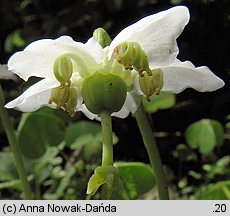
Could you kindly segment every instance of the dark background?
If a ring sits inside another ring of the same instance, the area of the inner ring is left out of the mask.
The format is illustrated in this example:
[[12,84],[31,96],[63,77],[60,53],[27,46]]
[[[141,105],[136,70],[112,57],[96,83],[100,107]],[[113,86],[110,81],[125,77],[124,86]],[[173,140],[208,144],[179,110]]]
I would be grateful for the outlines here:
[[[230,112],[230,100],[229,89],[230,85],[229,52],[229,22],[230,16],[228,4],[228,0],[174,0],[169,1],[147,0],[141,0],[137,1],[131,0],[80,0],[76,1],[72,0],[26,0],[22,1],[16,0],[1,0],[0,5],[0,60],[1,64],[6,63],[9,57],[15,52],[22,49],[29,43],[35,40],[43,38],[56,38],[62,35],[70,35],[74,40],[84,42],[91,37],[95,28],[102,27],[106,29],[112,38],[116,36],[123,28],[146,16],[171,7],[178,4],[185,5],[189,8],[191,16],[189,23],[178,40],[178,44],[180,49],[179,59],[183,61],[188,60],[192,61],[195,66],[207,65],[213,72],[224,80],[226,84],[224,88],[211,93],[199,93],[192,89],[188,89],[177,95],[176,99],[177,103],[173,108],[165,110],[159,111],[151,116],[154,122],[154,127],[163,162],[174,171],[177,176],[177,161],[173,158],[171,153],[179,143],[185,143],[183,134],[186,128],[192,123],[203,118],[212,118],[218,120],[224,125],[227,122],[226,117]],[[118,119],[114,119],[113,126],[114,130],[119,138],[119,143],[115,148],[115,159],[119,160],[148,162],[148,158],[142,143],[140,135],[134,119],[130,115],[126,120]],[[1,81],[5,92],[7,101],[12,99],[11,94],[8,92],[13,89],[19,89],[22,81],[15,82],[11,81]],[[229,155],[230,151],[230,144],[227,138],[225,144],[216,154],[220,156]],[[199,164],[187,164],[182,172],[186,172],[191,168],[199,170]],[[21,44],[12,42],[12,36],[16,32],[23,41]],[[12,116],[18,118],[21,113],[16,111],[10,111]],[[4,134],[0,139],[5,139]],[[7,142],[2,145],[8,145]]]

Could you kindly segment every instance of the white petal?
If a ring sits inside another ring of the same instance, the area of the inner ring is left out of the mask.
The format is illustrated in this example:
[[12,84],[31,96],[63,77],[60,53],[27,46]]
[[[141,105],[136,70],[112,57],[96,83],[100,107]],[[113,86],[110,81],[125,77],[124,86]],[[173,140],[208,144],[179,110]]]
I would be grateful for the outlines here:
[[141,100],[141,98],[134,90],[132,91],[127,93],[126,101],[125,102],[121,110],[118,112],[113,113],[112,116],[115,116],[121,118],[125,118],[131,113],[129,112],[134,113],[135,113],[140,104]]
[[120,111],[112,113],[112,117],[113,116],[120,118],[126,118],[130,113],[130,111],[126,105],[124,105]]
[[114,49],[117,45],[123,41],[137,42],[146,53],[150,62],[150,66],[154,69],[163,65],[167,65],[172,63],[176,57],[179,51],[177,45],[176,40],[183,30],[185,26],[189,20],[189,12],[187,8],[183,6],[177,6],[165,11],[160,12],[146,17],[142,19],[136,23],[126,28],[119,33],[112,42],[110,46],[109,57],[110,57]]
[[14,100],[10,102],[5,105],[6,108],[12,108],[25,112],[31,112],[36,110],[45,105],[49,106],[48,101],[50,97],[50,93],[51,89],[56,87],[60,85],[61,84],[56,81],[51,79],[46,78],[48,79],[44,79],[33,85],[24,92],[24,93]]
[[198,91],[203,92],[210,91],[214,91],[224,86],[224,81],[222,80],[218,77],[207,67],[206,66],[198,67],[197,68],[190,62],[189,61],[181,62],[178,60],[173,64],[167,67],[162,67],[161,69],[163,70],[164,74],[164,86],[162,90],[163,91],[171,92],[174,93],[178,93],[182,91],[187,88],[192,88]]
[[24,51],[18,52],[16,53],[9,59],[8,64],[9,69],[18,75],[23,79],[27,81],[29,77],[34,76],[39,77],[50,78],[54,78],[53,71],[53,64],[56,58],[61,55],[67,53],[75,53],[79,55],[89,64],[93,63],[95,62],[91,56],[88,53],[87,49],[93,45],[89,43],[84,45],[84,44],[75,41],[70,37],[66,36],[62,36],[54,40],[50,39],[44,39],[36,41],[30,44],[26,47]]
[[92,120],[95,119],[99,120],[99,119],[98,115],[92,113],[86,108],[85,104],[81,104],[81,105],[78,109],[78,111],[80,111],[88,118]]
[[92,38],[89,39],[85,45],[86,50],[88,53],[88,54],[92,56],[97,63],[101,63],[102,59],[103,61],[103,56],[104,54],[103,49],[96,39],[92,37]]
[[2,64],[4,65],[0,65],[0,79],[13,79],[14,80],[16,76],[15,75],[12,71],[8,70],[8,68],[6,64]]

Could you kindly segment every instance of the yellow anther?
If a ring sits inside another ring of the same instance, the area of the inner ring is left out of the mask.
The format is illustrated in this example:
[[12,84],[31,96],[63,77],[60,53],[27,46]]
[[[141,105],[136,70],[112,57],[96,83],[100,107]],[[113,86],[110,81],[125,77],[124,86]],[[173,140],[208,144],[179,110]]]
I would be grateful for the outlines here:
[[139,74],[140,77],[144,77],[143,72],[147,72],[147,73],[150,77],[152,74],[149,64],[147,56],[138,43],[134,42],[123,42],[114,48],[113,56],[116,59],[118,63],[123,65],[126,70],[131,70],[135,69]]
[[140,87],[142,91],[146,96],[147,101],[151,101],[151,97],[155,92],[157,96],[158,95],[159,95],[161,90],[163,87],[163,71],[160,69],[155,69],[151,71],[151,75],[150,77],[146,71],[143,72],[143,76],[140,76],[139,81]]
[[59,109],[62,107],[73,117],[75,112],[75,109],[77,105],[77,92],[75,88],[71,87],[64,86],[58,86],[60,87],[53,88],[51,91],[51,95],[48,101],[49,104],[52,104],[53,102],[56,104],[56,108]]

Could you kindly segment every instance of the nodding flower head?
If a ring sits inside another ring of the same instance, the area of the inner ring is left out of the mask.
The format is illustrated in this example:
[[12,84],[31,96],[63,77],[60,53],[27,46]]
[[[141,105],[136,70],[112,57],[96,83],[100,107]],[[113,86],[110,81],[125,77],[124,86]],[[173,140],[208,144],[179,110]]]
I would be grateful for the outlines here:
[[[69,36],[63,36],[55,40],[45,39],[36,41],[27,46],[23,51],[15,53],[8,61],[8,68],[27,82],[29,77],[34,76],[44,78],[28,89],[16,99],[8,103],[5,107],[10,108],[15,108],[27,112],[35,111],[42,106],[47,105],[58,108],[62,107],[73,116],[76,111],[82,111],[91,119],[96,118],[102,109],[106,109],[114,115],[123,118],[127,116],[130,112],[135,112],[139,105],[140,101],[140,95],[145,95],[149,102],[154,93],[159,94],[161,90],[174,93],[179,93],[186,88],[192,88],[201,92],[217,90],[223,86],[224,82],[219,78],[207,67],[204,66],[196,68],[190,61],[181,62],[177,57],[179,50],[177,46],[177,39],[189,21],[189,12],[187,8],[183,6],[178,6],[146,17],[122,30],[112,41],[108,35],[104,30],[100,29],[95,30],[93,37],[88,40],[85,44],[73,41]],[[116,104],[116,99],[123,101]],[[94,90],[91,86],[96,86]]]

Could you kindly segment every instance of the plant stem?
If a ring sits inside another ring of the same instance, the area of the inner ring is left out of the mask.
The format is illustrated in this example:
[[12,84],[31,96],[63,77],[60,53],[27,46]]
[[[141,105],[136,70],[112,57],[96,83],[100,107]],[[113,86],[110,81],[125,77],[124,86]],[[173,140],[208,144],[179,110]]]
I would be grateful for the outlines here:
[[12,152],[13,152],[15,163],[19,177],[21,181],[22,189],[23,190],[25,199],[32,199],[32,194],[27,177],[25,169],[21,155],[20,149],[18,145],[15,133],[11,123],[10,120],[8,113],[4,107],[3,107],[5,102],[4,101],[4,97],[2,89],[0,85],[0,117],[8,139],[10,146]]
[[103,148],[102,149],[102,166],[109,166],[113,164],[113,149],[112,132],[112,122],[111,115],[109,112],[105,111],[100,114],[101,119],[102,133]]
[[170,198],[169,197],[166,180],[163,167],[158,149],[153,133],[142,104],[141,104],[137,110],[134,114],[140,130],[144,144],[146,148],[154,174],[155,177],[158,190],[159,199],[163,200],[167,200]]

